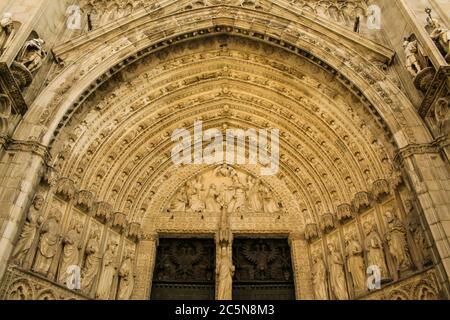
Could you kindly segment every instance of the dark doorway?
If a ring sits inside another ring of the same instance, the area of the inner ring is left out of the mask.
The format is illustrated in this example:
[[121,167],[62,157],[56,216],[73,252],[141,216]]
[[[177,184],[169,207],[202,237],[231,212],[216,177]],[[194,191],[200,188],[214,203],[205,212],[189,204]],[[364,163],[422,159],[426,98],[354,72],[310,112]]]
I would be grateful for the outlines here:
[[215,300],[215,242],[211,239],[181,239],[161,239],[158,248],[152,286],[151,297],[152,300]]
[[295,300],[295,295],[294,281],[291,261],[290,250],[287,240],[279,239],[234,239],[233,244],[233,262],[236,269],[233,281],[233,300]]

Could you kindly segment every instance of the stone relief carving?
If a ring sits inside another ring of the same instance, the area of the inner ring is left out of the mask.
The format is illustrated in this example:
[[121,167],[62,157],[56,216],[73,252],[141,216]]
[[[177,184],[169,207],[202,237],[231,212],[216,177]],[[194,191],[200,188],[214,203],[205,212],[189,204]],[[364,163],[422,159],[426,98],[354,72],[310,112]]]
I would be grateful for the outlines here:
[[101,271],[99,277],[99,281],[97,290],[95,298],[101,300],[109,300],[111,295],[111,290],[113,285],[113,281],[117,271],[116,253],[118,244],[112,240],[108,245],[108,246],[103,256],[101,266]]
[[329,298],[328,291],[328,282],[327,269],[324,261],[323,256],[320,252],[313,253],[312,275],[312,279],[315,297],[316,300],[326,300]]
[[44,204],[44,198],[41,194],[37,194],[34,199],[21,233],[12,255],[13,259],[13,262],[19,266],[26,268],[30,268],[32,261],[32,254],[35,242],[39,232],[39,228],[43,221],[41,214],[43,213],[41,211]]
[[349,298],[347,287],[346,278],[344,270],[344,262],[341,254],[336,247],[335,243],[330,243],[327,245],[328,251],[328,260],[330,280],[330,285],[331,291],[335,299],[340,300],[348,300]]
[[86,245],[85,252],[85,256],[84,265],[82,269],[82,275],[81,288],[84,293],[90,296],[94,296],[94,286],[99,273],[101,269],[102,258],[102,254],[100,251],[100,234],[99,230],[94,230],[90,235]]
[[384,249],[383,242],[378,232],[376,224],[372,221],[366,221],[363,226],[365,234],[365,242],[364,246],[367,257],[367,266],[375,266],[379,268],[382,282],[389,280],[389,270],[387,266],[386,257]]
[[69,267],[74,266],[79,266],[80,259],[81,239],[81,234],[83,226],[79,221],[75,221],[75,222],[70,231],[63,237],[62,242],[62,255],[59,267],[58,281],[63,284],[67,284],[67,279],[71,274],[69,271]]
[[119,278],[117,297],[117,300],[129,300],[133,292],[135,280],[134,267],[134,261],[135,257],[133,251],[128,251],[126,255],[124,260],[121,265],[118,272]]
[[355,294],[358,295],[366,291],[367,286],[366,281],[366,271],[363,254],[363,249],[360,242],[357,238],[356,234],[352,233],[353,234],[347,234],[345,238],[346,244],[345,253],[346,251],[346,261],[348,273],[349,273]]
[[437,45],[442,52],[448,62],[450,59],[450,30],[441,24],[439,20],[431,16],[431,10],[429,10],[427,20],[427,26],[430,31],[430,36]]
[[55,277],[55,271],[52,267],[55,258],[59,247],[60,233],[60,226],[61,214],[59,210],[55,208],[53,208],[47,220],[43,224],[40,230],[38,248],[33,266],[33,271],[41,274],[51,279]]
[[418,43],[416,39],[411,39],[411,37],[404,39],[403,47],[405,52],[406,60],[406,67],[408,71],[412,76],[412,77],[416,77],[419,72],[424,68],[420,65],[419,61],[420,59],[419,54]]

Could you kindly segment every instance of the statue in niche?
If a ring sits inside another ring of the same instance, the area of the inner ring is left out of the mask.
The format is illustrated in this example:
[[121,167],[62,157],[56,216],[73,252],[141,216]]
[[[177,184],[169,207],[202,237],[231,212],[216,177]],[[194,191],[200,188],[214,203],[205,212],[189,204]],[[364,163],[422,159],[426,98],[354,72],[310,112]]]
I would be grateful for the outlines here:
[[217,296],[218,300],[232,300],[232,281],[235,270],[235,268],[232,263],[232,261],[229,255],[227,246],[222,246],[220,250],[220,258],[218,268],[218,272],[217,276],[218,280],[218,287]]
[[27,41],[24,45],[16,59],[16,61],[20,63],[27,68],[30,73],[35,73],[39,69],[40,69],[47,54],[43,47],[45,43],[45,41],[39,38],[38,38]]
[[86,245],[85,254],[86,258],[82,272],[82,276],[81,287],[83,292],[91,296],[93,295],[94,284],[100,269],[101,265],[100,245],[99,242],[100,238],[100,234],[99,230],[95,230],[90,236],[88,241]]
[[433,18],[430,15],[427,19],[428,25],[431,29],[430,37],[437,43],[441,46],[445,53],[446,57],[446,59],[450,58],[450,30],[443,26],[441,24],[438,20]]
[[229,212],[242,212],[245,210],[246,200],[246,188],[239,178],[238,175],[234,175],[231,177],[232,181],[232,186],[228,189],[232,190],[233,195],[229,203],[228,204],[228,208]]
[[50,269],[53,261],[55,257],[58,250],[60,237],[60,224],[61,215],[58,209],[53,208],[51,212],[49,217],[44,223],[40,231],[40,236],[35,261],[33,267],[34,271],[50,278],[54,278],[54,274],[51,274]]
[[10,13],[5,13],[0,21],[0,56],[6,51],[14,36],[16,31],[14,25],[14,23],[12,19],[12,14]]
[[430,250],[427,244],[425,235],[424,231],[420,222],[419,216],[414,208],[412,200],[408,199],[405,202],[405,208],[407,216],[407,227],[411,234],[413,241],[417,248],[419,252],[419,259],[418,263],[420,267],[432,263]]
[[367,254],[367,259],[368,267],[372,266],[376,266],[380,269],[381,279],[384,280],[389,279],[388,269],[387,266],[386,259],[383,247],[383,243],[377,229],[376,224],[366,221],[363,225],[364,230],[366,237],[365,236],[364,248]]
[[36,195],[34,199],[21,233],[18,241],[14,249],[13,254],[13,262],[19,266],[29,269],[31,262],[30,249],[32,249],[36,237],[38,233],[38,229],[42,222],[42,217],[40,213],[44,203],[44,199],[42,195]]
[[326,266],[321,253],[315,253],[313,256],[312,275],[312,279],[315,296],[315,300],[328,300],[328,290],[327,273]]
[[247,191],[248,189],[247,198],[247,209],[251,212],[262,212],[263,208],[262,207],[262,198],[260,192],[260,180],[251,176],[252,175],[248,175],[247,178]]
[[124,260],[121,265],[119,271],[119,282],[118,287],[117,300],[130,300],[134,287],[134,254],[131,250],[127,252]]
[[63,245],[62,256],[59,268],[59,272],[58,281],[63,284],[66,284],[66,279],[71,275],[70,271],[68,274],[69,267],[74,266],[79,266],[79,258],[81,246],[81,234],[83,227],[80,221],[76,221],[74,225],[70,231],[63,237],[62,241]]
[[349,299],[347,288],[345,275],[344,268],[344,263],[341,254],[338,252],[334,243],[328,243],[329,258],[329,267],[330,273],[331,291],[333,292],[335,299],[340,300],[345,300]]
[[96,295],[96,299],[101,300],[109,300],[114,279],[117,269],[116,262],[115,264],[116,253],[118,245],[116,242],[113,241],[108,244],[106,251],[103,256],[100,276]]
[[188,184],[187,189],[187,193],[189,201],[189,211],[194,212],[203,212],[205,208],[205,204],[203,200],[202,201],[201,193],[204,189],[202,180],[201,176],[199,176],[189,183]]
[[357,295],[365,291],[366,287],[366,272],[364,264],[363,251],[360,243],[355,234],[348,234],[345,236],[346,246],[347,268],[351,278],[354,290]]
[[220,198],[220,194],[215,184],[210,184],[209,189],[205,199],[205,203],[206,211],[211,212],[220,212],[221,206],[219,202]]
[[188,202],[188,198],[186,189],[186,185],[183,185],[179,190],[176,195],[174,199],[173,199],[169,210],[172,212],[185,212]]
[[269,187],[261,184],[261,186],[260,190],[263,201],[263,209],[265,213],[272,213],[280,211],[278,205],[274,199],[273,194]]
[[420,64],[419,61],[419,53],[418,44],[417,40],[414,39],[414,40],[409,37],[408,38],[404,38],[403,46],[406,58],[406,65],[405,65],[408,71],[412,76],[412,77],[416,77],[419,72],[423,69]]
[[396,272],[403,271],[411,267],[411,260],[407,240],[407,231],[403,224],[395,214],[391,210],[387,210],[385,214],[386,220],[388,225],[387,228],[388,230],[385,237],[387,241],[389,252],[392,256],[395,269]]

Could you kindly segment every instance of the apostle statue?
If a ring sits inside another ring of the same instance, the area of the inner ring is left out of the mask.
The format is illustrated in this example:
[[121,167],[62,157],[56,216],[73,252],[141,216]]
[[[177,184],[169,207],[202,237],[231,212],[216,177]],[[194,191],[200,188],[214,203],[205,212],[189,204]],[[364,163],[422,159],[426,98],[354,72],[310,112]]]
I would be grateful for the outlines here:
[[232,300],[232,279],[235,271],[235,267],[233,265],[230,257],[228,253],[228,246],[221,246],[220,253],[220,258],[218,267],[218,271],[217,278],[218,276],[218,281],[217,300]]
[[101,265],[100,244],[99,242],[100,238],[100,232],[96,229],[90,236],[85,249],[85,261],[84,266],[82,272],[82,278],[81,285],[82,291],[86,294],[90,296],[94,296],[94,287],[95,281],[100,270]]
[[242,182],[240,180],[237,174],[231,177],[232,181],[232,185],[229,190],[232,190],[232,197],[229,203],[228,204],[228,208],[229,212],[242,212],[246,209],[245,204],[246,206],[246,188]]
[[314,292],[316,300],[328,300],[328,292],[327,273],[326,266],[321,253],[315,253],[313,256],[312,275],[312,279]]
[[10,13],[5,13],[0,21],[0,57],[4,51],[5,52],[11,42],[12,38],[13,38],[16,31],[14,25],[14,23],[12,19],[12,14]]
[[114,278],[117,270],[116,259],[116,253],[118,244],[113,241],[108,244],[106,251],[103,256],[100,276],[96,295],[96,299],[101,300],[109,300],[113,283]]
[[408,199],[405,202],[405,208],[407,216],[406,220],[407,228],[410,232],[413,241],[418,251],[418,267],[422,267],[431,263],[431,253],[426,241],[425,233],[420,222],[419,216],[413,205],[412,200]]
[[127,253],[120,267],[119,272],[119,282],[118,287],[117,300],[130,300],[134,287],[134,254],[130,249]]
[[252,175],[248,175],[247,178],[247,207],[248,211],[253,212],[263,212],[262,199],[260,192],[260,180],[251,176]]
[[329,243],[327,247],[329,252],[329,266],[330,276],[331,290],[336,300],[348,300],[349,298],[347,289],[345,273],[344,268],[344,263],[341,254],[338,252],[334,243]]
[[69,272],[71,266],[79,266],[81,242],[81,234],[83,227],[80,221],[76,221],[74,225],[70,231],[63,237],[62,241],[63,245],[62,256],[60,263],[58,281],[63,284],[66,284],[67,280],[71,275],[70,270]]
[[40,231],[40,236],[36,256],[33,267],[34,271],[50,278],[54,278],[54,274],[52,274],[50,269],[55,258],[58,250],[60,237],[60,224],[61,215],[58,209],[53,208],[51,212],[49,217],[44,223]]
[[44,48],[45,41],[39,38],[35,38],[26,42],[20,52],[16,60],[28,69],[29,72],[32,73],[36,72],[42,65],[47,53]]
[[386,219],[388,226],[388,230],[386,234],[386,238],[389,250],[392,257],[395,270],[397,272],[403,271],[411,267],[411,260],[407,240],[407,231],[403,224],[394,213],[389,209],[385,214]]
[[366,272],[364,262],[363,254],[363,250],[358,239],[357,239],[355,234],[347,234],[345,238],[346,242],[346,247],[347,267],[356,296],[364,292],[366,288]]
[[211,184],[210,186],[207,194],[205,200],[206,211],[209,212],[220,212],[221,208],[221,206],[218,200],[220,196],[220,192],[217,190],[217,186],[215,184]]
[[369,221],[365,221],[363,225],[364,230],[366,237],[365,236],[364,248],[366,252],[367,256],[368,267],[376,266],[380,271],[381,279],[385,280],[389,279],[389,274],[388,270],[382,241],[375,224]]
[[37,194],[34,199],[21,233],[18,241],[14,249],[13,254],[13,262],[19,266],[29,269],[32,259],[30,250],[32,250],[38,231],[39,226],[42,224],[42,217],[40,214],[40,212],[44,203],[44,196]]
[[414,77],[416,77],[419,72],[423,70],[419,62],[419,52],[417,40],[412,40],[409,38],[404,38],[403,46],[406,58],[406,65],[405,65],[410,74]]

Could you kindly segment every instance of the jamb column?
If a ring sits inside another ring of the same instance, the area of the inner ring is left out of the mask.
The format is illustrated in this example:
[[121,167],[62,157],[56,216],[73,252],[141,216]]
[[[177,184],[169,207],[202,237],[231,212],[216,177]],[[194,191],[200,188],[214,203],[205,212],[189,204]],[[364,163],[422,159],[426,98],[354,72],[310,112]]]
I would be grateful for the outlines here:
[[311,275],[311,271],[309,261],[308,249],[308,245],[303,233],[299,232],[292,232],[289,236],[289,243],[290,247],[295,289],[296,300],[313,300],[314,296],[312,288]]
[[156,232],[144,235],[142,240],[139,242],[137,250],[138,251],[136,265],[136,282],[134,291],[132,297],[133,300],[149,300],[151,296],[152,281],[156,260],[157,249],[159,242],[158,234]]

